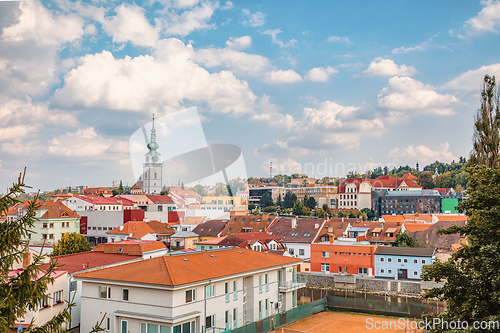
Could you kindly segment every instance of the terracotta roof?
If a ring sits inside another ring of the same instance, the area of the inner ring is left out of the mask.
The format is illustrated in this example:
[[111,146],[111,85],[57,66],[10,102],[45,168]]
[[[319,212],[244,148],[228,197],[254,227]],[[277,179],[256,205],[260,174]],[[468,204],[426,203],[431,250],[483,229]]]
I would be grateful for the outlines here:
[[101,194],[107,193],[111,194],[112,193],[112,189],[104,187],[89,187],[82,190],[81,193],[85,195],[86,194]]
[[386,222],[402,222],[404,219],[403,215],[382,215],[383,220]]
[[219,237],[206,240],[197,242],[196,245],[200,244],[203,245],[217,245],[229,236],[222,236],[224,237]]
[[[46,219],[63,218],[67,217],[68,218],[80,218],[80,215],[77,214],[72,210],[67,207],[62,203],[49,200],[38,200],[37,203],[38,207],[37,210],[47,210],[40,217],[40,219]],[[14,213],[16,208],[19,212],[19,209],[23,210],[27,208],[29,204],[29,201],[25,201],[17,206],[15,209],[11,210],[9,208],[9,214]]]
[[201,236],[205,236],[218,237],[224,229],[226,225],[227,221],[228,220],[210,220],[196,226],[193,230],[196,233]]
[[228,222],[226,224],[224,229],[221,233],[221,237],[230,234],[243,232],[245,230],[252,232],[266,232],[271,224],[276,220],[276,216],[264,214],[265,215],[232,215]]
[[[369,222],[367,221],[363,223],[365,227],[370,227],[366,234],[366,240],[373,243],[388,243],[396,241],[396,236],[399,232],[401,227],[401,222]],[[379,236],[373,236],[373,232],[379,232]],[[392,233],[393,235],[392,237],[388,237],[386,233]]]
[[405,174],[400,178],[403,180],[412,180],[414,181],[418,180],[418,177],[417,177],[413,175],[408,173],[409,174]]
[[433,221],[432,215],[430,214],[422,214],[416,213],[414,214],[403,214],[404,220],[407,221],[416,221],[414,222],[422,221],[428,223],[432,223]]
[[96,270],[76,274],[75,277],[84,278],[109,280],[172,286],[176,286],[213,279],[256,270],[277,267],[288,264],[299,263],[299,259],[244,249],[234,248],[221,250],[198,252],[189,254],[172,256],[163,256]]
[[245,240],[259,240],[261,241],[280,240],[280,237],[263,232],[257,232],[253,233],[242,233],[232,234],[232,236]]
[[397,178],[387,175],[382,175],[384,176],[380,176],[375,179],[369,179],[369,181],[372,185],[373,187],[378,188],[397,188],[404,184],[405,184],[409,187],[414,188],[421,188],[419,189],[423,188],[414,181],[410,179],[407,179]]
[[108,234],[113,234],[130,235],[131,233],[130,239],[140,239],[148,234],[153,234],[154,230],[144,221],[130,221],[123,224],[123,225],[106,232]]
[[464,226],[466,223],[466,221],[441,221],[435,223],[424,230],[412,232],[407,233],[415,239],[428,245],[428,246],[442,250],[448,251],[452,250],[452,245],[455,244],[460,243],[460,234],[442,235],[436,235],[437,231],[441,229],[447,228],[453,225]]
[[146,197],[156,204],[174,204],[174,201],[167,195],[146,195]]
[[[52,260],[57,260],[57,262],[63,266],[59,268],[66,270],[70,274],[91,268],[99,267],[112,264],[135,259],[141,259],[143,256],[132,256],[121,254],[110,254],[99,252],[88,251],[79,253],[66,255],[52,258]],[[47,268],[49,264],[44,264],[40,266],[43,269]]]
[[197,225],[202,224],[205,218],[206,217],[200,216],[196,217],[185,217],[183,221],[182,220],[182,224]]
[[436,216],[439,222],[440,221],[467,221],[468,217],[468,216],[459,214],[455,215],[440,214]]
[[330,218],[326,221],[320,234],[320,237],[326,234],[330,234],[335,236],[337,238],[342,237],[344,232],[349,224],[354,227],[361,226],[363,222],[361,218]]
[[115,242],[107,243],[103,243],[98,245],[94,248],[94,252],[112,253],[119,254],[133,255],[134,256],[142,255],[146,252],[164,249],[167,249],[164,243],[160,241],[133,240],[126,240],[124,241]]
[[419,231],[424,230],[432,226],[432,224],[420,223],[410,223],[404,222],[403,224],[406,229],[407,230],[411,232]]
[[345,188],[347,184],[353,183],[355,184],[357,189],[359,189],[359,185],[363,182],[365,181],[369,181],[369,180],[362,178],[347,178],[339,184],[337,192],[340,193],[345,193]]
[[152,221],[146,222],[149,227],[158,235],[170,235],[172,234],[176,232],[173,228],[172,229],[168,223],[164,223],[154,220]]
[[326,220],[324,219],[307,219],[297,218],[295,227],[292,228],[292,218],[280,218],[269,228],[268,233],[272,235],[280,237],[283,243],[313,243],[320,233]]

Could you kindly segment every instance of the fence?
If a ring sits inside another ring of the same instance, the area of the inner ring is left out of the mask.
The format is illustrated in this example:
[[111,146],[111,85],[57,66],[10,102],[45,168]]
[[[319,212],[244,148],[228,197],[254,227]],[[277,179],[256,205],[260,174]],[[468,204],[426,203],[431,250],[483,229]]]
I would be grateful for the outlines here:
[[341,296],[327,296],[327,305],[328,309],[332,309],[345,311],[366,313],[399,317],[416,318],[421,318],[423,314],[436,314],[444,311],[444,305],[435,304],[399,302],[391,302],[385,300],[343,297]]
[[235,329],[225,331],[224,333],[265,333],[305,318],[322,311],[326,310],[326,299],[324,298],[292,309],[288,311],[277,314],[273,314],[265,319],[255,322],[246,325]]

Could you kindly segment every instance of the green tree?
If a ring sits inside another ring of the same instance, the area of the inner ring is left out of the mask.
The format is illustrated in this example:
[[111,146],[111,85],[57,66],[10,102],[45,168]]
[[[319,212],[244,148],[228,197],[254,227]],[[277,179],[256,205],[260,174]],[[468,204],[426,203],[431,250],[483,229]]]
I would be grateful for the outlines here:
[[311,197],[308,198],[307,202],[305,202],[305,204],[308,208],[312,209],[316,208],[317,203],[316,202],[315,198],[311,196]]
[[191,189],[201,196],[207,196],[207,194],[204,187],[202,185],[198,184],[199,185],[196,185]]
[[278,207],[282,207],[283,206],[282,197],[281,199],[281,194],[279,194],[276,202],[276,206]]
[[370,220],[374,218],[375,216],[375,214],[373,210],[369,208],[364,208],[360,211],[364,213],[365,213],[368,220]]
[[271,194],[268,192],[267,192],[263,194],[259,202],[259,206],[263,208],[267,208],[268,207],[273,206],[273,200]]
[[352,212],[350,212],[348,216],[350,218],[356,218],[356,215]]
[[228,191],[226,186],[222,183],[217,183],[216,186],[215,191],[215,195],[218,196],[226,196],[228,195]]
[[294,205],[292,210],[292,214],[297,216],[299,215],[303,215],[303,210],[304,206],[302,202],[303,201],[297,200]]
[[120,194],[120,192],[116,189],[112,189],[112,196],[114,197]]
[[249,211],[253,211],[256,207],[257,206],[253,204],[249,204],[248,207],[248,209]]
[[418,180],[418,182],[420,186],[422,186],[423,189],[432,189],[436,187],[434,181],[430,172],[423,172],[419,175]]
[[495,76],[485,75],[483,82],[481,94],[481,104],[475,116],[473,151],[471,155],[471,162],[474,164],[482,164],[488,167],[493,168],[497,167],[499,158],[500,138],[499,130],[500,116],[499,100],[500,94],[499,88],[495,82]]
[[[14,264],[23,261],[24,257],[28,255],[28,236],[37,220],[36,213],[38,196],[36,194],[34,199],[29,202],[23,215],[17,219],[0,223],[0,316],[0,332],[9,332],[13,330],[18,319],[24,316],[25,312],[37,310],[40,304],[47,296],[47,285],[55,281],[51,276],[58,266],[56,262],[51,262],[44,271],[39,267],[43,263],[44,255],[34,255],[30,264],[20,271],[13,275],[9,274]],[[66,307],[40,327],[36,327],[32,321],[29,326],[24,332],[60,332],[62,324],[70,320],[69,308]],[[9,208],[20,201],[15,196],[25,192],[24,175],[20,175],[17,182],[8,190],[7,194],[0,197],[0,214],[5,214]]]
[[392,243],[393,246],[400,247],[426,247],[426,245],[416,240],[406,233],[401,231],[396,235],[396,241]]
[[465,210],[468,217],[467,223],[464,227],[455,226],[437,231],[441,234],[451,234],[458,233],[467,238],[468,244],[465,244],[445,262],[436,261],[430,266],[425,266],[421,278],[445,283],[443,287],[431,289],[425,293],[424,298],[437,298],[447,302],[447,311],[437,316],[445,320],[458,320],[467,321],[471,327],[473,321],[494,320],[500,321],[500,276],[497,271],[500,266],[500,205],[500,170],[489,168],[483,165],[479,165],[469,168],[469,181],[468,190],[469,198],[458,206],[459,210]]
[[289,192],[287,192],[284,197],[283,203],[283,207],[286,208],[293,208],[295,203],[297,200],[297,199],[296,195]]
[[123,184],[121,180],[120,181],[118,189],[120,193],[121,194],[125,193],[124,192]]
[[52,257],[57,256],[83,252],[90,251],[91,248],[84,235],[73,232],[75,233],[68,233],[64,234],[58,242],[53,248],[51,255]]

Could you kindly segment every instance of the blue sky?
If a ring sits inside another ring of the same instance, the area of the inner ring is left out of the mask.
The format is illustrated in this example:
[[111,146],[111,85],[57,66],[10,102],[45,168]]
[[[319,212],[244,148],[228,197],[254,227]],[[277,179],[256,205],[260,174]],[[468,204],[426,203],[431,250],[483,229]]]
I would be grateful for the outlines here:
[[139,128],[149,122],[154,112],[158,117],[190,107],[197,107],[208,143],[231,143],[242,148],[248,176],[266,176],[270,160],[278,172],[305,172],[313,176],[342,176],[349,170],[365,171],[380,165],[423,165],[438,160],[447,162],[470,153],[473,116],[478,104],[483,74],[500,75],[499,42],[500,2],[496,1],[342,1],[240,1],[154,0],[133,2],[56,0],[52,2],[0,1],[0,184],[5,189],[24,166],[28,167],[28,183],[43,190],[73,185],[108,185],[117,178],[130,185],[134,183],[128,138]]

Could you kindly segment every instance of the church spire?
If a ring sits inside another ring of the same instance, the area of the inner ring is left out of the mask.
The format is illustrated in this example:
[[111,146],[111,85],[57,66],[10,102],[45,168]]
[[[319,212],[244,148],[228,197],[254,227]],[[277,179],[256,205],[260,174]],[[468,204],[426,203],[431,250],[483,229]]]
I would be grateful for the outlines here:
[[157,150],[159,147],[158,143],[156,141],[156,131],[154,125],[154,113],[153,116],[153,122],[152,126],[150,143],[147,146],[149,150],[148,154],[151,155],[160,155],[157,151]]

